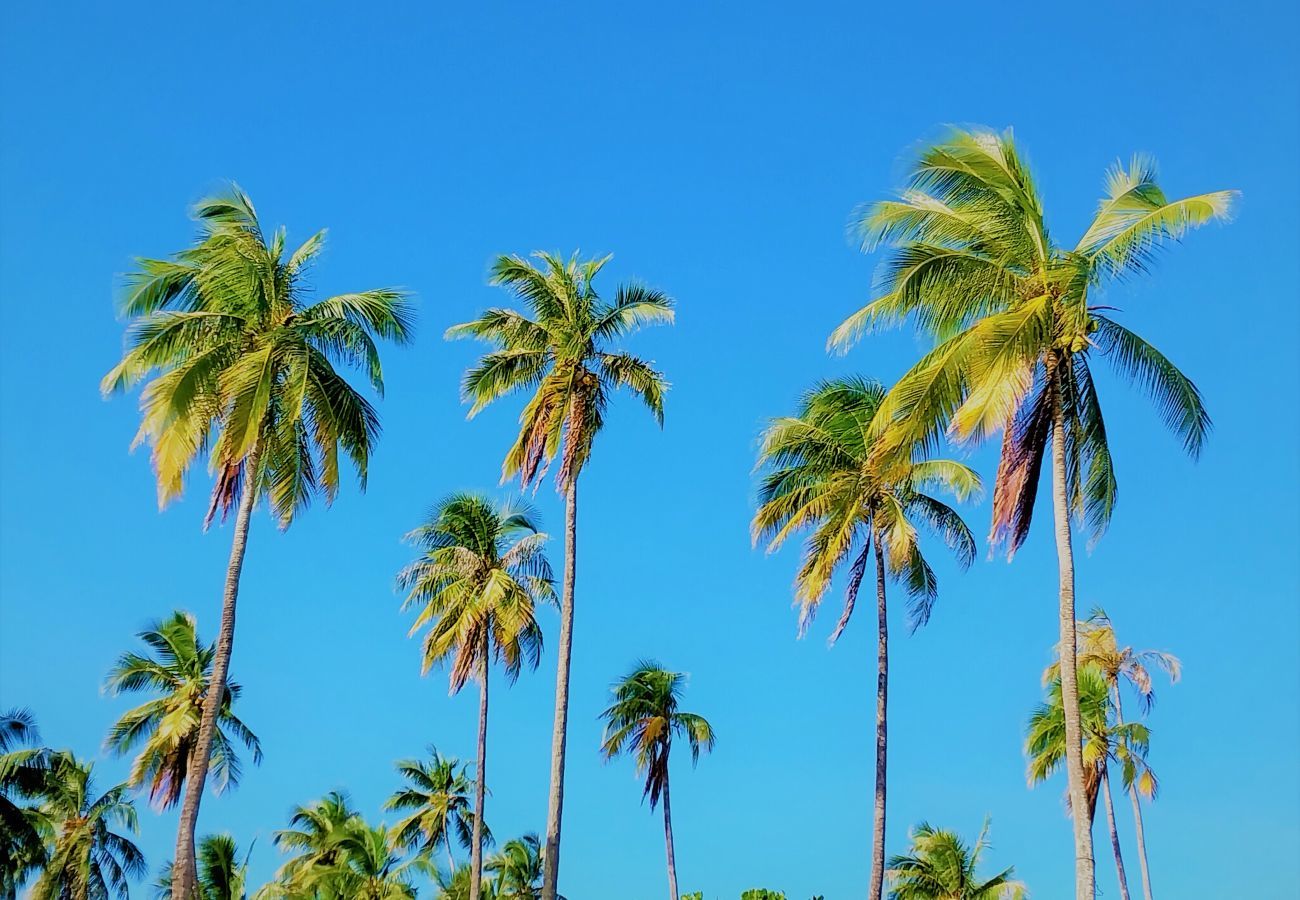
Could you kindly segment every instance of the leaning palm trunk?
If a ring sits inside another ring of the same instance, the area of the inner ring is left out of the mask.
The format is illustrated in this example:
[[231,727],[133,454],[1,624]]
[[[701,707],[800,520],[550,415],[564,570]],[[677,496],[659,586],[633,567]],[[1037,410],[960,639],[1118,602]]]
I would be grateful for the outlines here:
[[172,900],[191,900],[196,891],[195,838],[198,812],[207,774],[219,711],[225,694],[235,626],[237,600],[252,512],[257,496],[259,453],[255,450],[246,458],[242,490],[237,512],[224,592],[222,614],[210,679],[205,696],[197,739],[187,773],[185,795],[180,814],[172,878]]
[[1084,786],[1082,752],[1082,729],[1077,674],[1077,657],[1073,562],[1067,488],[1065,429],[1059,376],[1056,370],[1057,360],[1049,358],[1047,365],[1052,414],[1053,493],[1056,538],[1059,572],[1059,633],[1062,697],[1066,738],[1065,756],[1072,815],[1076,861],[1076,900],[1095,900],[1095,881],[1090,818],[1081,812],[1088,809]]
[[574,594],[576,561],[577,475],[566,489],[565,528],[565,557],[561,604],[561,618],[558,649],[556,688],[546,840],[543,862],[544,871],[542,900],[557,900],[563,802],[572,635],[574,612]]
[[887,733],[888,643],[888,632],[886,594],[886,573],[884,556],[879,533],[876,537],[876,561],[878,624],[875,761],[876,765],[874,805],[872,863],[869,890],[869,900],[880,900],[882,895],[885,858],[885,844]]
[[670,900],[678,900],[679,896],[675,861],[674,842],[671,817],[669,782],[668,777],[665,773],[662,791],[667,868],[670,894]]
[[[1136,783],[1131,783],[1128,790],[1133,807],[1135,824],[1135,835],[1144,896],[1145,900],[1153,900],[1145,843],[1144,825]],[[1114,683],[1113,690],[1117,725],[1123,726],[1122,699],[1118,683]]]
[[476,801],[471,854],[471,876],[469,900],[479,900],[481,892],[483,863],[483,828],[485,808],[485,779],[487,727],[489,700],[488,688],[489,674],[489,649],[487,632],[484,631],[481,643],[481,669],[480,702],[478,731]]
[[1128,885],[1117,828],[1107,767],[1103,765],[1101,775],[1101,786],[1104,793],[1104,800],[1111,843],[1116,865],[1118,883],[1122,900],[1130,900]]

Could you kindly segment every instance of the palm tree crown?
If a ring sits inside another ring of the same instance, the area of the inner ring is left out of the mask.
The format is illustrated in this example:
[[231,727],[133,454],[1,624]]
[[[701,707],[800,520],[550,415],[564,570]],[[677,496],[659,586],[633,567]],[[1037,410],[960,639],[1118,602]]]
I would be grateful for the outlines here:
[[553,254],[537,253],[535,264],[516,256],[500,256],[492,268],[492,283],[509,288],[526,307],[527,312],[494,307],[473,321],[449,328],[447,337],[476,337],[497,345],[466,373],[463,386],[466,397],[472,401],[471,417],[492,401],[519,389],[535,390],[520,418],[521,429],[503,464],[503,480],[519,475],[522,485],[531,484],[563,447],[556,483],[566,492],[589,457],[593,440],[602,425],[610,392],[625,385],[641,398],[661,424],[666,380],[650,363],[608,345],[646,324],[673,322],[673,301],[660,292],[636,284],[619,286],[612,303],[601,300],[592,282],[610,257],[579,262],[576,254],[567,261]]
[[30,874],[45,864],[48,854],[46,839],[53,827],[40,802],[52,765],[61,755],[40,745],[40,733],[33,715],[28,709],[12,709],[0,714],[0,897],[13,897]]
[[667,671],[657,662],[646,660],[638,663],[633,670],[612,687],[613,703],[600,715],[606,724],[601,751],[607,760],[628,751],[634,758],[638,769],[645,777],[644,795],[650,799],[652,810],[657,804],[668,778],[668,763],[672,740],[677,736],[687,741],[693,763],[697,762],[701,751],[711,751],[715,742],[715,734],[710,724],[701,716],[679,710],[686,679],[685,674]]
[[[105,746],[123,756],[139,745],[144,744],[133,764],[128,784],[137,787],[147,784],[150,798],[160,810],[173,806],[178,800],[191,762],[215,654],[215,646],[201,644],[193,615],[176,610],[168,619],[154,623],[138,636],[153,651],[151,656],[123,653],[108,675],[106,687],[110,693],[150,691],[163,695],[125,713],[111,728]],[[238,784],[242,769],[231,736],[251,751],[254,762],[261,763],[262,753],[258,739],[231,710],[242,690],[236,682],[228,682],[218,717],[212,750],[211,771],[217,777],[213,787],[218,792]]]
[[927,823],[920,824],[911,833],[912,848],[908,854],[891,856],[887,873],[891,881],[889,897],[893,900],[1027,900],[1028,893],[1022,884],[1013,880],[1014,870],[1010,867],[988,879],[981,879],[977,873],[982,855],[988,846],[987,836],[989,826],[987,820],[974,846],[969,848],[953,831],[935,829]]
[[404,342],[410,337],[412,318],[403,293],[389,288],[342,294],[309,304],[304,274],[323,246],[325,233],[320,231],[289,253],[283,228],[266,236],[250,199],[234,185],[228,194],[201,201],[194,214],[201,228],[199,243],[167,260],[141,259],[129,282],[121,310],[132,319],[124,358],[102,380],[104,393],[126,390],[154,375],[141,397],[143,420],[135,443],[151,444],[162,505],[181,493],[185,473],[196,456],[207,454],[217,477],[208,516],[235,503],[243,477],[252,477],[284,527],[318,490],[330,501],[338,490],[340,451],[353,462],[364,488],[370,453],[380,428],[372,405],[335,370],[338,364],[361,367],[375,390],[382,393],[383,381],[376,339]]
[[970,468],[950,460],[913,461],[907,456],[881,457],[875,454],[873,425],[886,395],[880,383],[855,377],[820,383],[804,396],[796,416],[774,419],[763,435],[758,465],[768,468],[760,487],[759,509],[752,522],[755,541],[766,539],[774,550],[799,529],[812,529],[796,581],[801,633],[808,627],[839,565],[853,556],[843,612],[830,640],[833,644],[847,624],[867,567],[872,540],[882,543],[892,574],[903,579],[912,598],[911,617],[913,628],[927,622],[938,590],[934,573],[920,552],[916,523],[928,526],[956,551],[963,566],[975,556],[975,541],[958,513],[927,491],[941,487],[963,500],[979,491],[980,479]]
[[[247,900],[248,853],[241,860],[239,850],[234,838],[226,834],[206,835],[199,843],[197,850],[198,861],[197,895],[196,900]],[[172,867],[169,863],[162,872],[155,886],[155,900],[165,900],[170,897],[173,889],[172,878]]]
[[[430,857],[439,844],[445,844],[451,868],[455,868],[451,842],[453,834],[462,847],[471,847],[473,814],[471,792],[474,785],[467,772],[467,766],[454,757],[444,757],[430,744],[427,760],[401,760],[395,766],[407,785],[394,793],[385,804],[384,809],[408,814],[394,827],[395,839],[407,847],[418,848],[421,853]],[[487,842],[491,842],[490,833],[486,833]]]

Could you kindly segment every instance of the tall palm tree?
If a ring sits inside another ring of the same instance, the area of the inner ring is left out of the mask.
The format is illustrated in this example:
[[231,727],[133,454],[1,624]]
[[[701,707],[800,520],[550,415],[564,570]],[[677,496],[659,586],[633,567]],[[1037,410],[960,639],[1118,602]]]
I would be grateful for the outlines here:
[[539,839],[535,833],[527,833],[521,837],[508,841],[486,864],[486,869],[493,874],[493,886],[497,900],[538,900],[542,893],[543,869]]
[[28,876],[46,863],[47,855],[46,836],[52,833],[52,826],[40,804],[51,765],[61,755],[40,745],[40,733],[31,710],[16,708],[0,713],[0,897],[13,898]]
[[129,836],[137,831],[137,815],[126,784],[117,785],[97,796],[92,776],[92,764],[79,761],[67,754],[60,754],[51,764],[41,792],[44,813],[52,827],[52,840],[48,858],[30,894],[31,900],[108,900],[112,897],[128,898],[128,881],[144,876],[146,870],[144,856]]
[[[129,783],[133,788],[148,784],[149,797],[158,809],[168,809],[178,802],[192,760],[215,655],[215,645],[203,645],[198,636],[194,616],[177,610],[168,619],[153,623],[137,636],[153,651],[153,656],[123,653],[107,676],[106,689],[115,696],[124,692],[152,691],[162,695],[127,712],[113,725],[105,742],[108,750],[123,756],[143,745],[133,763]],[[216,779],[214,787],[217,793],[238,784],[242,769],[231,735],[251,751],[255,765],[263,759],[259,740],[231,710],[242,690],[238,684],[227,678],[224,700],[220,708],[211,751],[210,772]]]
[[[1147,271],[1161,248],[1206,222],[1228,216],[1233,192],[1216,192],[1170,201],[1158,185],[1154,162],[1142,157],[1110,169],[1099,210],[1073,249],[1055,243],[1047,229],[1041,197],[1009,131],[959,130],[920,153],[901,198],[869,205],[859,220],[866,250],[885,243],[895,248],[880,277],[879,297],[845,321],[831,336],[831,346],[844,348],[877,325],[914,318],[938,343],[891,390],[878,426],[890,435],[881,448],[933,445],[945,431],[959,441],[976,441],[1001,431],[1004,437],[993,502],[992,541],[1015,553],[1029,530],[1040,473],[1050,448],[1059,578],[1059,620],[1066,721],[1071,737],[1065,764],[1074,803],[1084,803],[1075,639],[1074,572],[1070,519],[1072,510],[1099,536],[1115,509],[1117,483],[1091,364],[1101,355],[1155,400],[1162,418],[1195,457],[1211,426],[1196,386],[1154,347],[1118,323],[1097,300],[1107,283]],[[1091,900],[1095,893],[1091,838],[1082,819],[1075,818],[1076,899]]]
[[[1113,761],[1121,766],[1124,786],[1127,790],[1136,782],[1149,783],[1154,792],[1156,778],[1145,761],[1150,735],[1145,726],[1136,723],[1120,724],[1115,722],[1107,682],[1095,666],[1085,665],[1078,670],[1081,719],[1084,737],[1082,749],[1086,818],[1076,815],[1072,796],[1067,791],[1066,800],[1073,819],[1084,819],[1091,831],[1099,795],[1103,798],[1121,898],[1129,899],[1127,877],[1117,830],[1110,784],[1110,766]],[[1059,666],[1049,669],[1048,700],[1034,710],[1027,728],[1026,753],[1029,758],[1028,779],[1031,787],[1046,780],[1059,769],[1066,756],[1068,741]]]
[[[1137,696],[1140,710],[1145,714],[1156,700],[1150,668],[1162,669],[1175,684],[1181,675],[1181,663],[1174,654],[1153,650],[1137,650],[1130,646],[1120,646],[1112,622],[1103,609],[1097,607],[1078,627],[1078,663],[1080,667],[1091,666],[1100,672],[1109,686],[1115,721],[1120,727],[1125,724],[1122,702],[1121,682],[1126,682]],[[1155,796],[1157,786],[1149,768],[1144,766],[1127,778],[1128,790],[1134,812],[1136,841],[1145,900],[1153,900],[1139,794],[1150,799]],[[1053,664],[1044,676],[1048,680],[1058,677],[1060,664]]]
[[970,848],[952,831],[936,829],[924,822],[911,831],[911,849],[908,854],[891,856],[889,863],[890,900],[1027,900],[1029,895],[1023,884],[1013,879],[1014,869],[1009,867],[991,878],[981,879],[977,873],[982,854],[987,849],[989,824],[987,819],[975,844]]
[[626,752],[633,755],[639,773],[646,777],[643,796],[649,798],[652,812],[662,798],[666,854],[670,900],[678,900],[678,890],[671,813],[669,764],[672,742],[675,737],[686,741],[691,753],[692,763],[697,764],[701,750],[711,751],[715,742],[715,734],[710,724],[701,716],[679,710],[686,679],[682,673],[668,671],[655,661],[642,660],[612,688],[613,702],[601,715],[606,724],[600,752],[607,760]]
[[121,309],[131,320],[124,357],[101,381],[104,394],[127,390],[149,379],[141,394],[142,423],[134,444],[151,444],[161,506],[180,495],[189,464],[205,454],[216,477],[207,518],[237,510],[211,680],[191,760],[179,822],[174,900],[189,900],[195,878],[194,845],[197,816],[225,691],[233,638],[237,597],[253,507],[263,496],[283,529],[317,492],[331,502],[339,487],[340,451],[350,459],[364,488],[370,455],[380,430],[375,408],[335,369],[340,364],[362,368],[377,393],[384,386],[376,340],[407,341],[412,317],[402,293],[385,289],[342,294],[311,303],[305,277],[325,238],[320,231],[288,254],[284,229],[265,235],[250,199],[234,185],[227,194],[200,201],[193,214],[201,229],[198,243],[166,260],[141,259],[128,281]]
[[538,530],[535,514],[527,507],[499,506],[478,495],[455,493],[433,510],[427,523],[409,534],[406,539],[420,549],[420,556],[400,573],[397,583],[408,594],[402,608],[416,607],[420,612],[410,630],[412,635],[427,627],[423,645],[423,671],[450,659],[449,693],[457,694],[471,676],[478,679],[480,688],[475,805],[472,822],[470,900],[480,900],[483,855],[489,664],[495,656],[512,682],[525,664],[535,669],[541,656],[542,636],[536,617],[536,605],[553,600],[552,572],[542,549],[548,536]]
[[829,641],[834,644],[850,619],[874,546],[877,617],[876,768],[870,898],[879,900],[883,889],[886,804],[888,654],[887,578],[902,579],[911,597],[910,617],[913,630],[928,621],[937,595],[936,577],[919,549],[917,524],[933,530],[966,566],[974,559],[975,542],[960,515],[929,492],[940,488],[963,500],[979,491],[980,479],[970,468],[949,460],[913,460],[911,452],[887,456],[877,455],[872,431],[886,393],[881,384],[856,377],[821,383],[804,396],[796,416],[774,419],[763,435],[758,465],[766,468],[753,525],[754,541],[767,540],[772,551],[800,529],[810,531],[794,591],[800,607],[800,633],[807,629],[836,571],[848,567],[844,609]]
[[[426,856],[432,856],[440,842],[445,846],[450,871],[457,867],[452,847],[452,833],[463,847],[471,848],[474,814],[472,808],[471,791],[475,785],[466,772],[466,766],[454,757],[442,757],[434,746],[429,745],[427,760],[401,760],[395,766],[407,785],[394,793],[385,804],[385,810],[409,813],[395,828],[396,838],[405,846],[417,849]],[[485,840],[491,841],[485,825]]]
[[[206,835],[198,844],[198,876],[195,895],[196,900],[247,900],[248,862],[249,853],[244,854],[242,861],[234,838],[226,834]],[[172,863],[163,868],[155,887],[155,900],[165,900],[172,895]]]
[[579,262],[576,254],[568,260],[538,252],[535,264],[516,256],[499,256],[492,269],[492,283],[509,289],[528,311],[492,308],[477,319],[448,329],[449,338],[476,337],[497,346],[464,375],[463,392],[472,401],[471,418],[492,401],[512,392],[529,389],[533,393],[520,416],[520,431],[503,464],[503,481],[518,476],[524,488],[540,479],[554,456],[561,456],[556,485],[565,498],[565,553],[557,659],[556,697],[544,858],[544,900],[556,900],[559,870],[575,584],[578,480],[603,421],[609,397],[621,385],[639,396],[662,426],[666,380],[650,363],[611,346],[643,325],[673,322],[673,301],[662,293],[637,284],[619,286],[612,303],[601,300],[592,282],[610,257]]

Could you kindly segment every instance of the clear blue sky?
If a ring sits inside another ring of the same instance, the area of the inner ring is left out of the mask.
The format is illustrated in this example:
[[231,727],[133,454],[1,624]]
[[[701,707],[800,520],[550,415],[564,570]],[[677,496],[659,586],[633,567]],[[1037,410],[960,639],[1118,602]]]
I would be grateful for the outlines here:
[[[540,248],[614,254],[604,285],[638,276],[679,299],[679,324],[634,339],[674,382],[662,433],[634,401],[617,403],[584,480],[563,888],[573,900],[660,898],[664,883],[660,819],[643,806],[630,763],[600,764],[598,716],[610,681],[641,655],[690,673],[689,705],[715,722],[720,744],[695,772],[678,760],[673,792],[682,888],[726,899],[758,884],[838,900],[863,894],[868,866],[873,631],[866,615],[828,652],[825,621],[798,642],[789,591],[796,553],[765,557],[748,543],[756,433],[817,378],[852,371],[892,380],[920,348],[905,332],[874,339],[843,359],[823,354],[826,333],[866,299],[874,264],[845,238],[850,210],[895,188],[910,148],[948,122],[1014,126],[1039,176],[1055,234],[1069,243],[1086,223],[1109,162],[1138,150],[1157,155],[1170,194],[1234,187],[1244,192],[1234,224],[1197,232],[1147,279],[1111,291],[1109,302],[1199,381],[1217,428],[1200,463],[1188,462],[1143,401],[1112,377],[1101,384],[1120,469],[1121,501],[1111,533],[1079,566],[1080,605],[1105,604],[1130,642],[1176,651],[1186,666],[1181,684],[1162,687],[1151,725],[1162,796],[1146,813],[1155,885],[1165,898],[1297,896],[1297,415],[1297,22],[1294,4],[1026,4],[1015,10],[968,4],[466,4],[230,4],[220,6],[8,3],[0,26],[0,295],[4,300],[0,536],[0,705],[31,705],[49,742],[92,756],[126,702],[101,695],[103,674],[144,623],[181,606],[213,634],[230,529],[200,530],[206,482],[160,515],[146,452],[127,452],[137,421],[135,398],[101,401],[96,385],[122,347],[113,294],[134,255],[164,255],[190,242],[189,204],[233,178],[293,237],[328,225],[331,242],[314,278],[321,292],[400,284],[419,295],[419,340],[386,356],[385,432],[364,497],[350,486],[331,510],[316,506],[284,535],[259,515],[246,567],[233,671],[246,688],[241,714],[261,735],[268,758],[233,795],[205,800],[200,828],[251,840],[259,879],[279,864],[269,838],[292,806],[344,786],[372,818],[395,783],[390,764],[434,741],[444,752],[472,757],[474,696],[448,698],[443,675],[422,678],[391,581],[410,553],[398,540],[447,491],[494,487],[519,404],[510,401],[467,424],[456,385],[478,347],[441,340],[442,329],[506,298],[485,283],[492,255]],[[931,625],[910,639],[896,618],[891,733],[890,851],[923,819],[973,835],[991,814],[995,864],[1013,864],[1041,899],[1066,896],[1072,857],[1059,784],[1027,790],[1020,741],[1056,631],[1055,555],[1041,523],[1014,564],[982,558],[966,576],[941,567],[942,597]],[[494,697],[489,821],[500,836],[544,828],[554,656]],[[141,842],[155,866],[169,856],[176,817],[144,813]],[[561,505],[548,485],[536,499],[558,533]],[[1097,866],[1106,896],[1118,895],[1102,839]],[[102,779],[125,777],[126,761],[102,760]],[[978,534],[987,528],[988,502],[967,510]],[[1135,871],[1129,815],[1120,824]]]

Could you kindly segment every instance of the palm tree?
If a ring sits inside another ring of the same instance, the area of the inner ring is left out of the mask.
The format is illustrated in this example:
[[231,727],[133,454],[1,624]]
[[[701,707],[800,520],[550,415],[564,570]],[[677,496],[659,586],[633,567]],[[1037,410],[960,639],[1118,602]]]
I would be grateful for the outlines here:
[[371,827],[363,823],[350,830],[340,843],[341,857],[334,871],[324,879],[321,893],[344,900],[414,900],[417,892],[411,880],[416,873],[430,873],[433,867],[422,854],[408,859],[402,858],[396,836],[383,826]]
[[540,850],[540,842],[536,834],[529,833],[509,841],[486,864],[486,869],[493,874],[493,886],[497,900],[538,900],[542,894],[543,868]]
[[690,749],[693,764],[697,764],[701,750],[711,751],[715,742],[715,734],[710,724],[701,716],[679,710],[686,679],[684,674],[668,671],[655,661],[642,660],[612,688],[613,702],[601,715],[606,724],[601,750],[606,761],[627,751],[634,756],[638,772],[646,777],[643,796],[649,798],[652,811],[662,798],[668,878],[671,900],[679,898],[671,815],[669,772],[670,751],[674,737],[684,738]]
[[754,541],[766,539],[772,551],[800,529],[811,531],[794,589],[800,608],[800,634],[807,629],[836,571],[847,565],[846,597],[842,614],[829,640],[833,645],[849,621],[874,545],[877,606],[876,768],[870,898],[878,900],[883,889],[886,800],[888,660],[887,578],[903,579],[911,597],[910,617],[913,630],[928,621],[937,595],[936,577],[919,549],[917,524],[925,525],[954,550],[965,567],[975,555],[975,542],[959,514],[928,492],[938,488],[964,499],[978,492],[980,480],[970,468],[949,460],[912,460],[911,454],[877,455],[872,432],[886,392],[878,383],[856,377],[821,383],[805,395],[796,416],[772,420],[762,439],[758,465],[768,468],[760,487],[759,508],[753,520]]
[[[471,866],[467,863],[445,873],[440,870],[435,874],[436,900],[468,900],[473,872]],[[497,894],[494,882],[490,880],[482,881],[480,892],[480,900],[500,900]]]
[[40,734],[31,710],[17,708],[0,713],[0,897],[12,898],[31,873],[40,869],[47,860],[46,836],[52,832],[52,827],[39,803],[52,764],[59,755],[40,745]]
[[[877,427],[890,434],[880,450],[934,444],[945,431],[958,441],[973,441],[1004,432],[994,497],[991,539],[1014,553],[1028,533],[1041,470],[1050,448],[1059,578],[1059,622],[1066,721],[1071,737],[1065,765],[1074,803],[1084,803],[1076,655],[1071,511],[1082,518],[1098,538],[1115,510],[1117,483],[1091,366],[1102,355],[1156,401],[1161,417],[1195,457],[1211,426],[1196,386],[1155,348],[1109,316],[1110,309],[1095,302],[1107,283],[1147,271],[1161,248],[1201,224],[1228,216],[1233,193],[1218,192],[1169,201],[1157,183],[1154,162],[1141,156],[1108,172],[1105,196],[1089,227],[1072,249],[1054,243],[1046,226],[1041,198],[1009,131],[960,130],[920,154],[901,198],[869,205],[859,220],[865,250],[885,243],[895,248],[880,278],[879,297],[845,321],[831,336],[831,345],[842,349],[879,324],[901,322],[910,316],[938,342],[890,391]],[[1076,898],[1090,900],[1095,892],[1091,838],[1082,819],[1075,818]]]
[[286,256],[285,231],[265,236],[250,199],[234,185],[228,194],[201,201],[193,214],[202,229],[198,243],[166,260],[141,259],[129,280],[121,311],[130,318],[125,356],[101,381],[104,394],[127,390],[150,378],[141,398],[142,423],[134,444],[151,444],[161,506],[180,495],[190,463],[205,454],[216,476],[205,526],[218,511],[237,510],[215,657],[181,809],[176,850],[175,900],[188,900],[195,880],[194,843],[198,811],[225,693],[233,638],[237,596],[253,506],[263,496],[283,529],[317,492],[331,502],[339,488],[340,451],[352,461],[364,489],[369,457],[379,433],[378,413],[335,369],[336,364],[362,367],[375,391],[382,392],[382,371],[375,340],[407,341],[412,318],[402,293],[385,289],[343,294],[309,304],[305,273],[324,243],[320,231]]
[[448,329],[447,337],[477,337],[497,346],[464,375],[463,393],[472,400],[471,418],[493,400],[519,390],[533,391],[521,415],[519,433],[503,464],[503,481],[517,476],[525,487],[539,480],[555,455],[561,456],[556,485],[565,498],[565,555],[557,661],[556,697],[544,858],[544,900],[556,900],[559,869],[576,566],[577,484],[603,420],[610,395],[621,385],[639,395],[662,426],[665,379],[650,363],[609,345],[644,325],[673,322],[673,301],[662,293],[637,284],[619,286],[612,304],[601,300],[592,282],[610,257],[579,262],[576,254],[567,261],[553,254],[537,253],[533,264],[517,256],[499,256],[492,269],[492,283],[507,288],[528,308],[526,313],[500,308],[490,309],[477,319]]
[[[1141,712],[1148,713],[1155,699],[1150,667],[1161,668],[1175,684],[1181,675],[1181,664],[1177,657],[1167,652],[1151,650],[1136,650],[1130,646],[1120,647],[1112,622],[1103,609],[1097,607],[1078,627],[1078,665],[1094,667],[1101,673],[1109,688],[1115,722],[1119,727],[1125,724],[1122,705],[1121,682],[1127,682],[1136,694]],[[1126,778],[1135,820],[1135,832],[1145,900],[1152,900],[1152,895],[1139,794],[1150,799],[1156,795],[1157,785],[1149,767],[1143,766]],[[1043,676],[1049,681],[1059,676],[1059,664],[1053,664]]]
[[[410,813],[395,828],[396,838],[408,848],[417,848],[424,855],[431,856],[439,843],[445,845],[450,870],[455,870],[456,864],[452,848],[452,834],[464,848],[471,848],[474,816],[470,796],[473,782],[466,773],[466,766],[454,757],[442,757],[434,746],[430,744],[428,760],[401,760],[395,767],[408,784],[392,795],[385,805],[386,810]],[[485,840],[491,841],[485,825]]]
[[541,656],[542,636],[536,617],[536,605],[553,600],[552,573],[542,549],[548,536],[538,530],[535,514],[527,507],[497,506],[481,496],[455,493],[433,509],[428,522],[408,535],[407,540],[419,548],[422,554],[399,574],[398,584],[408,594],[402,608],[417,607],[420,611],[410,631],[412,635],[428,626],[423,645],[423,671],[450,659],[449,693],[457,694],[471,676],[478,678],[480,687],[475,806],[472,820],[470,900],[480,900],[483,854],[489,664],[493,656],[502,664],[510,682],[516,679],[525,663],[535,669]]
[[[1121,896],[1128,900],[1129,892],[1116,823],[1110,786],[1110,763],[1117,762],[1121,767],[1125,789],[1131,788],[1135,782],[1149,783],[1154,792],[1156,783],[1154,774],[1146,763],[1149,733],[1145,726],[1135,723],[1121,724],[1114,721],[1108,686],[1100,670],[1089,664],[1078,669],[1081,719],[1085,743],[1082,748],[1087,828],[1091,831],[1098,795],[1103,798],[1107,816],[1108,828]],[[1059,665],[1049,669],[1048,701],[1038,706],[1031,716],[1027,730],[1026,753],[1029,758],[1028,779],[1031,787],[1044,781],[1057,771],[1065,757],[1068,744]],[[1073,818],[1078,819],[1072,797],[1067,791],[1066,800]]]
[[258,897],[275,897],[306,894],[310,896],[322,877],[335,871],[343,856],[341,845],[348,835],[364,825],[360,815],[352,809],[348,795],[335,790],[310,806],[298,806],[290,816],[290,827],[276,832],[272,841],[281,851],[295,854],[277,872],[273,883],[259,892]]
[[1010,867],[990,878],[981,880],[977,873],[982,854],[987,849],[989,824],[986,820],[975,845],[969,848],[953,831],[936,829],[924,822],[911,831],[911,849],[908,854],[892,856],[889,861],[890,900],[1026,900],[1029,895],[1023,884],[1013,880],[1014,869]]
[[[115,696],[124,692],[153,691],[163,695],[127,712],[113,726],[105,742],[108,749],[118,755],[126,755],[139,745],[143,745],[133,764],[128,784],[134,788],[147,784],[150,798],[158,809],[169,809],[179,800],[195,747],[216,646],[201,643],[193,615],[176,610],[168,619],[153,623],[138,635],[153,652],[153,656],[123,653],[108,675],[106,689]],[[228,679],[212,745],[210,772],[216,778],[215,789],[218,793],[239,783],[241,768],[231,735],[251,751],[254,764],[261,763],[262,753],[258,739],[231,710],[242,689],[238,684]]]
[[146,871],[144,855],[124,832],[132,834],[137,831],[137,815],[125,784],[115,786],[96,796],[92,775],[92,764],[79,761],[67,754],[58,754],[51,764],[41,791],[43,812],[52,826],[52,838],[48,857],[30,895],[31,900],[107,900],[115,896],[124,900],[129,896],[128,881],[142,877]]
[[[248,853],[240,862],[238,846],[232,836],[225,834],[205,836],[198,844],[198,877],[196,887],[195,900],[247,900],[248,863]],[[172,895],[172,866],[170,862],[163,870],[155,887],[155,900],[165,900]]]

